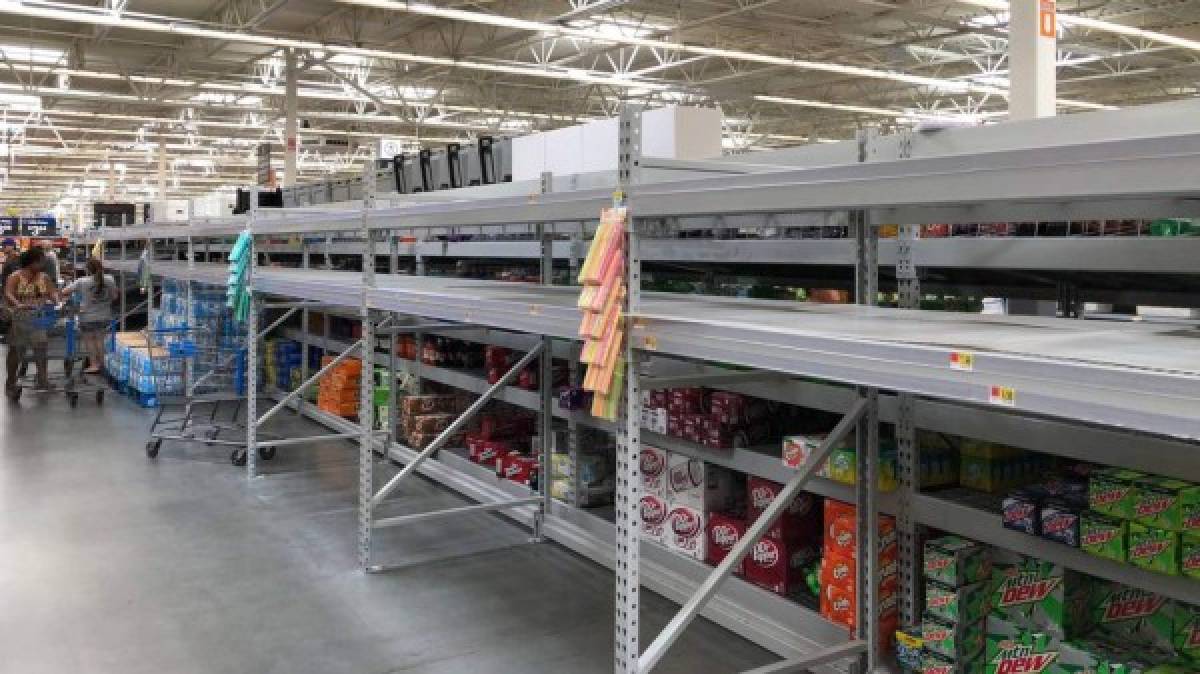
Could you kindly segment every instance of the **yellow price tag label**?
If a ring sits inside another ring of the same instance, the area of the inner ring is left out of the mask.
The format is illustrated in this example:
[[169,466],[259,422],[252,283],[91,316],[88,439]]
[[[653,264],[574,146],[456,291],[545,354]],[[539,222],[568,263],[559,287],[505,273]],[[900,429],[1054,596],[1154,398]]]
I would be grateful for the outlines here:
[[538,304],[529,304],[529,314],[534,316],[538,316],[542,314],[543,309],[542,305]]
[[1014,388],[1005,386],[994,385],[989,388],[989,403],[1009,407],[1014,407],[1016,393]]
[[951,369],[962,371],[973,371],[974,367],[974,354],[970,352],[961,352],[957,351],[950,353],[949,362]]
[[643,337],[643,348],[647,350],[658,350],[658,340],[656,336],[651,335],[647,335]]

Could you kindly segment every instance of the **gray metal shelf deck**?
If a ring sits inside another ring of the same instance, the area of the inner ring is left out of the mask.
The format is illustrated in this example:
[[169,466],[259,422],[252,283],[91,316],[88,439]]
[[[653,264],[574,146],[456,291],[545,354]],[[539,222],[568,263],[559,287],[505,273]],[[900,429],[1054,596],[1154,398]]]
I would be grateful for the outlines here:
[[[874,307],[750,300],[646,292],[632,332],[636,344],[648,351],[821,378],[1185,438],[1200,439],[1200,352],[1196,349],[1200,331],[1168,324],[1118,323],[900,310]],[[378,275],[376,288],[365,291],[370,308],[575,340],[578,323],[577,288],[433,277]],[[258,292],[356,306],[364,289],[358,273],[260,267],[253,281]],[[223,283],[224,265],[198,264],[189,272],[185,263],[154,264],[155,273],[211,283]]]

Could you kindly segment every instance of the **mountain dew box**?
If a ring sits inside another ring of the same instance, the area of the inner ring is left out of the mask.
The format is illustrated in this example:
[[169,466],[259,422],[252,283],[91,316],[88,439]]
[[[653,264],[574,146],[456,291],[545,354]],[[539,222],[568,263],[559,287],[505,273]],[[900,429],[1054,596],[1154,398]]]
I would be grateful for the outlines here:
[[1108,516],[1091,510],[1082,512],[1080,524],[1080,548],[1090,554],[1123,563],[1127,561],[1128,549],[1128,521]]
[[1175,532],[1200,531],[1200,485],[1163,477],[1147,477],[1136,482],[1137,492],[1134,507],[1134,520],[1143,525]]
[[1149,650],[1166,655],[1172,653],[1175,634],[1175,624],[1179,613],[1176,603],[1161,595],[1141,589],[1104,581],[1097,581],[1091,595],[1089,613],[1091,621],[1099,632],[1108,636],[1117,643]]
[[1118,468],[1105,468],[1093,472],[1089,479],[1089,506],[1092,510],[1115,517],[1125,519],[1133,519],[1135,505],[1137,501],[1137,481],[1147,477],[1145,474],[1130,470]]
[[987,616],[989,609],[990,589],[988,581],[981,581],[955,588],[933,581],[927,581],[925,587],[925,613],[943,621],[954,622],[979,623]]
[[1173,640],[1174,651],[1180,656],[1195,662],[1196,666],[1193,672],[1200,671],[1200,607],[1176,602],[1175,609],[1175,620]]
[[1171,575],[1181,575],[1181,535],[1178,533],[1144,525],[1132,521],[1129,526],[1129,544],[1128,561],[1135,566],[1160,573]]
[[1084,633],[1089,626],[1088,615],[1088,598],[1095,581],[1089,577],[1063,568],[1050,562],[1005,551],[997,551],[993,564],[993,574],[991,604],[993,616],[1016,625],[1019,629],[1040,631],[1060,639],[1070,638]]
[[986,621],[987,632],[984,656],[984,674],[1052,674],[1054,670],[1049,669],[1058,661],[1058,640],[1052,636],[1043,632],[1025,631],[1013,623],[993,616]]
[[922,639],[926,652],[930,652],[958,662],[969,661],[984,650],[984,622],[971,623],[954,623],[942,621],[927,614],[922,621]]
[[926,579],[952,587],[959,587],[990,578],[992,572],[991,549],[979,543],[953,535],[949,535],[936,539],[927,541],[924,548],[924,575]]
[[1184,534],[1181,538],[1181,571],[1183,575],[1193,578],[1200,579],[1200,535],[1194,534]]

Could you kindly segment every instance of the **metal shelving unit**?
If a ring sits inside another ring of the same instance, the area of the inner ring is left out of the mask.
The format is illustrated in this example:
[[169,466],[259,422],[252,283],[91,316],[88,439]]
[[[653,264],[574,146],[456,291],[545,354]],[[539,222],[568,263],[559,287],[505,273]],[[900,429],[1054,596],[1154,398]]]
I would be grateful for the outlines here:
[[[861,540],[872,540],[877,511],[896,513],[901,537],[902,621],[915,619],[917,558],[923,526],[961,533],[985,542],[1033,552],[1072,568],[1200,604],[1194,582],[1150,574],[1005,530],[994,516],[947,493],[919,493],[916,428],[966,435],[1045,452],[1194,479],[1200,478],[1200,364],[1191,327],[937,313],[865,306],[833,306],[631,292],[626,406],[618,424],[594,424],[618,431],[618,499],[615,525],[482,474],[451,451],[412,451],[373,431],[369,411],[357,426],[299,404],[298,408],[344,435],[357,429],[360,441],[360,551],[364,568],[372,567],[371,538],[379,521],[372,511],[393,488],[375,489],[376,453],[438,480],[482,503],[463,512],[500,510],[542,535],[615,567],[617,575],[616,670],[648,672],[694,616],[701,613],[777,652],[793,667],[819,670],[831,661],[852,659],[868,669],[876,665],[874,582],[863,582],[859,635],[852,641],[812,612],[738,583],[721,585],[734,561],[711,570],[637,541],[637,452],[643,441],[786,483],[785,495],[806,489],[858,502]],[[1081,130],[1051,145],[1035,142],[1062,122],[1030,123],[1017,130],[980,130],[984,151],[955,153],[943,139],[865,140],[857,147],[860,163],[657,183],[642,182],[631,110],[622,117],[622,169],[616,181],[630,211],[628,288],[638,290],[644,253],[659,244],[715,260],[723,246],[741,247],[752,257],[771,243],[714,240],[651,244],[641,233],[734,216],[751,219],[842,213],[855,237],[844,241],[794,241],[770,254],[854,264],[858,299],[874,298],[879,264],[895,264],[906,307],[919,295],[919,267],[932,266],[1039,268],[1044,265],[1091,271],[1148,271],[1160,255],[1165,273],[1192,271],[1184,243],[1137,239],[914,240],[907,225],[938,222],[1200,215],[1198,105],[1172,104],[1142,113],[1158,123],[1143,138],[1125,138],[1138,112],[1082,114]],[[363,272],[255,268],[254,292],[359,311],[364,339],[353,345],[322,343],[360,352],[369,374],[376,337],[404,331],[475,330],[480,334],[525,342],[527,364],[540,354],[569,353],[579,321],[574,288],[375,273],[380,237],[395,268],[397,233],[452,234],[488,228],[536,235],[545,280],[547,265],[612,202],[611,188],[553,192],[545,179],[537,193],[471,199],[466,193],[444,200],[377,208],[370,188],[363,208],[195,223],[189,226],[98,233],[106,239],[189,238],[222,238],[245,228],[256,234],[357,233]],[[688,372],[698,383],[721,374],[696,362],[732,363],[764,374],[718,384],[722,388],[846,414],[839,430],[857,427],[860,484],[854,489],[810,479],[819,454],[804,469],[790,472],[768,454],[750,449],[720,452],[649,434],[638,423],[639,388]],[[488,385],[476,374],[418,365],[418,376],[539,411],[545,420],[562,415],[539,393]],[[684,603],[681,612],[647,649],[640,648],[636,607],[642,583]],[[895,495],[878,495],[874,475],[880,421],[897,425],[901,488]],[[221,266],[198,264],[156,262],[154,273],[196,282],[222,283]],[[878,242],[877,224],[902,221],[907,228],[896,241]],[[874,552],[864,549],[860,577],[873,579]],[[751,542],[775,513],[768,511],[743,540]],[[970,144],[971,134],[957,131],[955,143]],[[415,316],[416,323],[394,322],[395,315]],[[593,423],[586,415],[571,414],[572,422]],[[1132,438],[1144,451],[1128,452]]]

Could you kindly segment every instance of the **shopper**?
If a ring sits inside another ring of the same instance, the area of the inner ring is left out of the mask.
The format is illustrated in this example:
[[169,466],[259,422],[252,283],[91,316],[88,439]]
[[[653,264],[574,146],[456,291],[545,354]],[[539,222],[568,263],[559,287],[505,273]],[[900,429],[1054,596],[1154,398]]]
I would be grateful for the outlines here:
[[53,285],[57,288],[60,280],[60,266],[57,254],[52,244],[47,242],[43,244],[45,272]]
[[44,389],[48,388],[47,349],[47,331],[38,327],[33,320],[34,312],[57,302],[58,294],[44,270],[44,251],[35,247],[24,252],[20,259],[20,269],[12,274],[5,283],[4,292],[6,304],[13,312],[13,320],[9,331],[6,364],[7,377],[5,386],[6,394],[13,398],[17,389],[17,371],[27,349],[32,349],[37,373],[37,387]]
[[112,302],[118,297],[115,281],[111,275],[105,273],[101,260],[93,257],[87,260],[86,266],[87,276],[80,277],[63,289],[62,296],[74,300],[79,308],[79,323],[83,344],[89,359],[89,367],[84,371],[88,374],[99,374],[104,356],[104,337],[113,320]]

